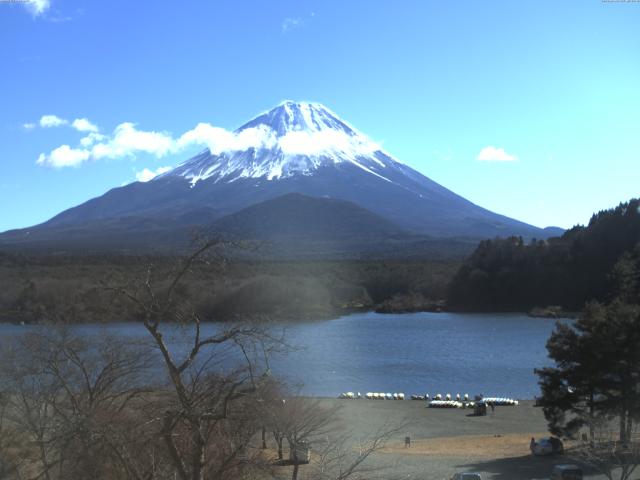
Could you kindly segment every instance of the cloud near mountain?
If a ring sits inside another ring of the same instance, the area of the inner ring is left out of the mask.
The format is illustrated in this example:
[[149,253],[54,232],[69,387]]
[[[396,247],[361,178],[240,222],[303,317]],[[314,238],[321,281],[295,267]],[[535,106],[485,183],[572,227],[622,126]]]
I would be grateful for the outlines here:
[[482,148],[477,157],[477,160],[481,161],[498,162],[510,162],[519,160],[517,156],[506,152],[504,148],[500,148],[492,146],[488,146],[483,148]]
[[[160,158],[173,154],[178,154],[194,146],[204,146],[214,155],[251,149],[260,150],[278,148],[287,155],[317,155],[325,151],[337,151],[352,155],[367,155],[380,150],[381,146],[362,135],[353,135],[341,130],[289,131],[280,136],[273,128],[263,124],[235,131],[231,131],[202,122],[176,138],[167,132],[140,130],[134,123],[126,122],[118,124],[111,135],[100,134],[97,127],[86,118],[74,120],[71,125],[78,130],[89,134],[79,140],[79,145],[75,147],[65,144],[53,149],[48,153],[41,153],[37,161],[38,165],[56,168],[76,167],[90,160],[115,159],[126,157],[133,157],[141,153],[147,154]],[[62,126],[70,122],[50,114],[46,126]]]
[[140,182],[147,182],[151,180],[157,176],[170,171],[173,167],[166,166],[164,167],[160,167],[155,170],[152,170],[148,168],[144,168],[142,171],[136,172],[136,180]]

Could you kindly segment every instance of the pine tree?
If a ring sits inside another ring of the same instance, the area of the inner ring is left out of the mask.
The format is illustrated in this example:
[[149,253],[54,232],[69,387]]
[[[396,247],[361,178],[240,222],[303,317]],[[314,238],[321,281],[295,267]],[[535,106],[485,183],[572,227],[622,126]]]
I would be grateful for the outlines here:
[[629,442],[634,423],[640,418],[640,307],[616,300],[607,306],[597,303],[588,304],[581,318],[573,325],[558,323],[547,344],[549,357],[556,362],[556,366],[535,370],[540,379],[543,409],[551,432],[559,436],[572,437],[584,426],[588,426],[593,440],[593,426],[597,419],[618,417],[619,423],[619,440],[624,443]]

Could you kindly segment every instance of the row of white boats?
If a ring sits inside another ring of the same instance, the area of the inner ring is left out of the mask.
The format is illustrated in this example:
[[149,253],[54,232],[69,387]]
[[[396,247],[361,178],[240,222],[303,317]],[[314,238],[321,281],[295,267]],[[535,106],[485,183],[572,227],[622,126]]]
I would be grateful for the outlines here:
[[434,408],[474,408],[476,404],[483,403],[486,405],[503,406],[516,406],[519,404],[518,400],[501,397],[487,397],[477,401],[444,400],[430,400],[427,407]]
[[[432,397],[428,394],[423,395],[411,395],[411,400],[420,400],[429,402],[429,407],[438,408],[464,408],[475,405],[475,403],[482,402],[488,405],[499,406],[518,406],[518,400],[506,397],[476,397],[475,402],[470,402],[468,394],[451,396],[451,394],[437,394]],[[368,392],[363,395],[359,392],[346,392],[339,395],[339,398],[346,399],[355,399],[384,400],[405,400],[405,394],[396,392],[392,393]]]
[[348,399],[359,399],[363,398],[371,400],[405,400],[405,393],[389,393],[367,392],[364,396],[359,392],[347,392],[339,395],[339,398]]

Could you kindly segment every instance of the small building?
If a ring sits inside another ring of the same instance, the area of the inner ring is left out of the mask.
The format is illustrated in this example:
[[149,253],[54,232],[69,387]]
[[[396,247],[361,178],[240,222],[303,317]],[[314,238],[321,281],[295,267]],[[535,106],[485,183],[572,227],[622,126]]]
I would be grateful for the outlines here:
[[290,461],[295,464],[309,464],[311,455],[311,450],[309,446],[306,442],[299,442],[290,448]]
[[474,415],[479,416],[483,416],[487,415],[487,405],[485,402],[481,401],[480,402],[476,402],[474,405]]

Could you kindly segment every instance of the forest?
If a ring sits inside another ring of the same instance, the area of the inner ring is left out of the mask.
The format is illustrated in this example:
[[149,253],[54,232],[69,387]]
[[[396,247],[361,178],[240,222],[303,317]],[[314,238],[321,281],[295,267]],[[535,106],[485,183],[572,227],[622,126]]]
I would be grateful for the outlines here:
[[[204,259],[193,265],[191,273],[181,286],[180,294],[189,299],[203,319],[225,321],[249,317],[258,317],[285,321],[330,318],[358,311],[409,311],[422,310],[431,306],[439,308],[446,295],[446,286],[457,270],[460,261],[445,260],[441,261],[364,260],[342,261],[266,261],[231,260],[219,249],[212,254],[215,258]],[[79,323],[136,320],[129,304],[113,293],[115,289],[139,283],[148,277],[159,283],[172,275],[181,259],[167,256],[135,256],[113,255],[73,256],[0,254],[0,321],[35,323]]]
[[588,300],[609,301],[612,291],[616,290],[616,282],[631,282],[636,290],[640,284],[632,273],[640,261],[640,199],[633,199],[612,209],[602,211],[593,215],[587,226],[577,226],[565,232],[563,236],[546,240],[533,240],[526,242],[520,237],[482,241],[475,251],[462,265],[449,286],[448,304],[451,309],[473,311],[527,311],[535,307],[558,306],[567,311],[580,311]]

